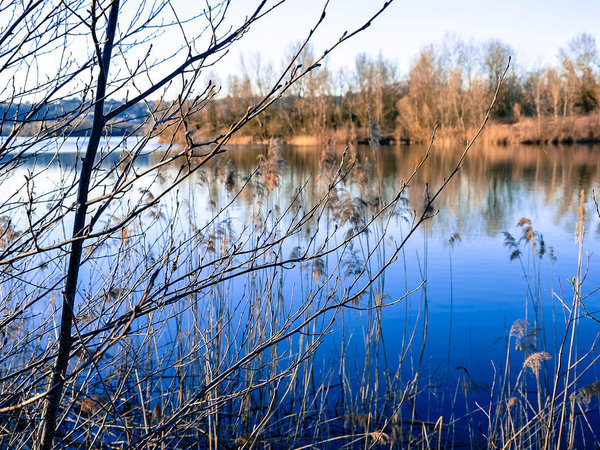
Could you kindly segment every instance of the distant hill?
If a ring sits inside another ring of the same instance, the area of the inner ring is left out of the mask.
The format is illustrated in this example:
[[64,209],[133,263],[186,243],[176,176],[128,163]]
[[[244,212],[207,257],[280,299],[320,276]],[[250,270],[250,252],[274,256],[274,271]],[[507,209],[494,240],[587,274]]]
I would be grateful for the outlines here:
[[[74,136],[90,135],[93,118],[93,106],[90,102],[82,103],[81,99],[70,98],[41,105],[34,105],[29,102],[17,103],[0,103],[0,135],[5,136],[11,133],[14,127],[19,127],[19,135],[26,136],[36,134],[42,129],[58,135],[68,134]],[[148,105],[141,103],[131,107],[125,112],[117,116],[109,125],[113,134],[117,135],[124,134],[139,134],[149,116]],[[120,106],[125,100],[116,100],[110,99],[105,102],[104,112],[108,112]]]

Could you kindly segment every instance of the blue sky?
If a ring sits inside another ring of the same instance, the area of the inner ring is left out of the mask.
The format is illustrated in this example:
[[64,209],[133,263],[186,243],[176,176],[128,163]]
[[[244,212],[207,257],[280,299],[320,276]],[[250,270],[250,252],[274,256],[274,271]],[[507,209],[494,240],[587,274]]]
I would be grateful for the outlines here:
[[[556,62],[556,56],[560,47],[566,46],[567,42],[581,32],[591,33],[599,42],[600,0],[591,1],[573,0],[569,1],[511,0],[500,1],[474,0],[443,1],[439,0],[415,1],[396,0],[385,13],[371,27],[331,55],[328,62],[331,67],[351,67],[357,53],[363,52],[376,56],[381,52],[383,56],[396,62],[402,73],[406,73],[420,49],[428,44],[440,42],[446,33],[457,33],[466,40],[482,41],[498,38],[515,48],[517,62],[528,70]],[[289,0],[283,6],[259,23],[231,53],[221,65],[219,72],[237,72],[241,53],[246,55],[259,52],[278,67],[291,43],[301,39],[320,16],[323,0]],[[359,24],[361,20],[383,3],[379,1],[343,0],[331,0],[326,20],[314,42],[315,52],[319,52],[327,42],[335,40],[343,31]],[[231,8],[232,22],[250,12],[257,1],[233,0]]]
[[[472,0],[430,0],[420,1],[394,0],[390,7],[369,28],[338,48],[328,57],[327,64],[332,69],[346,68],[352,71],[356,55],[363,52],[376,58],[379,54],[396,63],[400,75],[405,75],[421,49],[428,44],[440,43],[448,33],[458,34],[466,41],[481,42],[492,39],[500,39],[514,48],[516,65],[528,70],[556,63],[558,50],[581,32],[591,33],[600,44],[600,0],[559,0],[506,0],[502,1]],[[321,14],[325,0],[286,0],[283,5],[259,21],[242,40],[236,43],[222,61],[202,74],[202,79],[218,76],[217,83],[226,88],[228,75],[240,72],[240,60],[243,55],[248,60],[258,53],[265,62],[270,60],[275,71],[280,69],[293,44],[304,39]],[[157,38],[139,43],[120,55],[115,55],[111,73],[118,78],[126,73],[124,62],[130,65],[144,58],[152,45],[150,61],[159,61],[166,58],[165,63],[151,69],[151,79],[155,81],[181,64],[187,53],[187,47],[180,51],[185,42],[178,27],[157,27],[146,30],[160,34]],[[383,0],[330,0],[326,19],[312,40],[315,54],[319,54],[337,40],[345,30],[350,31],[361,25],[383,4]],[[243,23],[245,17],[254,11],[260,0],[232,0],[220,37],[230,27],[236,27]],[[60,59],[55,52],[39,55],[28,82],[40,77],[53,76]],[[65,59],[87,58],[92,51],[89,36],[71,35]],[[206,6],[204,1],[172,0],[173,7],[181,20],[199,13]],[[130,0],[119,19],[119,25],[123,31],[130,26],[139,2]],[[186,38],[196,36],[206,26],[206,22],[192,21],[184,25]],[[0,81],[13,79],[25,83],[22,72],[15,68],[16,73],[5,73]],[[152,82],[141,75],[136,81],[136,90],[143,89]],[[127,85],[112,94],[115,98],[126,97],[131,86]],[[208,46],[208,32],[195,49],[200,52]],[[165,8],[165,21],[173,21],[173,16],[169,8]],[[177,93],[179,77],[168,90]],[[84,73],[80,86],[87,84],[89,76]],[[206,84],[200,83],[196,88],[200,89]],[[212,5],[220,0],[209,0]],[[269,5],[277,0],[268,0]]]

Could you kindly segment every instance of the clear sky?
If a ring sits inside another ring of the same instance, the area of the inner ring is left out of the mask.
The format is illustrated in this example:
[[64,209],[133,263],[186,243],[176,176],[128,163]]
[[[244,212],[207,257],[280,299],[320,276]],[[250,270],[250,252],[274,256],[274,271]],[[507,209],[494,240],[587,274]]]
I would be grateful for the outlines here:
[[[420,1],[394,0],[390,7],[363,32],[340,46],[328,58],[327,63],[332,69],[346,68],[353,70],[356,55],[362,52],[376,58],[379,54],[396,63],[401,75],[406,74],[421,49],[428,44],[439,44],[449,32],[456,34],[466,41],[483,42],[492,39],[499,39],[514,48],[516,65],[528,70],[556,64],[558,50],[581,32],[590,33],[600,45],[600,0],[428,0]],[[221,84],[225,89],[227,76],[240,72],[240,57],[250,60],[258,53],[264,61],[271,62],[275,70],[280,69],[293,44],[303,40],[320,17],[325,0],[286,0],[282,5],[256,23],[250,31],[230,49],[229,53],[212,68],[202,74],[202,79],[217,75]],[[150,62],[166,59],[165,63],[151,69],[151,77],[139,76],[136,80],[136,89],[143,89],[181,64],[187,55],[186,40],[199,34],[206,25],[203,20],[186,22],[186,18],[199,14],[206,6],[205,0],[172,0],[173,9],[184,22],[185,41],[178,26],[165,27],[160,25],[174,20],[170,7],[163,9],[164,16],[153,21],[154,27],[145,29],[149,33],[157,33],[158,37],[132,45],[133,41],[123,46],[126,52],[115,56],[111,72],[116,79],[125,75],[135,62],[144,59],[147,52],[151,53]],[[340,37],[345,30],[351,31],[360,26],[383,4],[383,0],[330,0],[326,18],[312,40],[315,55],[320,54]],[[0,73],[0,85],[10,85],[15,80],[29,83],[38,78],[52,77],[61,61],[59,52],[39,55],[32,73],[15,68],[15,73]],[[232,0],[219,37],[227,30],[239,27],[255,9],[261,0]],[[86,61],[92,50],[90,39],[82,25],[81,35],[76,33],[69,36],[65,60],[79,58]],[[119,18],[120,33],[126,31],[135,21],[138,6],[144,5],[149,9],[153,2],[142,3],[137,0],[128,0]],[[127,96],[130,85],[110,94],[117,98]],[[209,32],[198,43],[196,51],[206,50]],[[177,92],[178,79],[168,88],[168,92]],[[89,76],[84,74],[80,86],[86,86]],[[207,0],[214,5],[225,0]],[[278,0],[268,0],[267,6],[274,4]],[[206,84],[200,83],[196,89],[201,89]],[[26,82],[22,74],[29,74]]]
[[[515,49],[517,62],[528,70],[548,64],[555,64],[558,50],[579,33],[586,32],[592,34],[600,43],[600,0],[495,0],[434,0],[416,1],[396,0],[390,7],[370,28],[337,50],[328,60],[330,67],[351,67],[357,53],[363,52],[376,56],[381,52],[385,58],[395,61],[402,73],[406,73],[420,49],[428,44],[441,42],[446,33],[456,33],[466,40],[482,41],[498,38]],[[256,26],[220,65],[219,76],[226,72],[237,72],[241,55],[259,52],[278,67],[286,53],[290,43],[302,39],[319,17],[324,0],[289,0],[285,4]],[[330,0],[327,18],[314,42],[316,54],[328,43],[336,39],[343,31],[359,24],[361,20],[383,3],[379,0]],[[250,12],[257,1],[232,0],[231,11],[232,22]],[[181,5],[191,9],[193,1],[182,0]]]

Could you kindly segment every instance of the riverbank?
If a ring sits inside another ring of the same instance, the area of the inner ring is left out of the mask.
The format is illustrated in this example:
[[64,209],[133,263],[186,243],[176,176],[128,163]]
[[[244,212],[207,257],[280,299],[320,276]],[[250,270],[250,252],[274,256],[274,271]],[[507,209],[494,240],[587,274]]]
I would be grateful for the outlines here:
[[[526,117],[514,122],[489,121],[479,137],[479,142],[488,145],[512,146],[517,145],[564,145],[600,143],[600,113],[595,113],[583,116],[579,116],[530,118]],[[368,144],[369,138],[367,131],[349,127],[335,130],[326,130],[319,134],[301,134],[289,136],[279,136],[284,144],[301,147],[322,145],[330,141],[339,143],[350,142],[361,144]],[[436,134],[436,143],[450,146],[463,143],[474,136],[478,129],[472,128],[462,130],[442,125]],[[409,137],[403,136],[398,133],[381,133],[380,145],[413,144],[427,143],[431,138],[432,131],[421,130],[421,133],[414,133]],[[269,138],[239,133],[229,139],[229,144],[236,145],[265,145],[269,144]],[[193,136],[195,140],[205,140],[207,136]],[[166,136],[162,140],[168,140]]]
[[[489,120],[479,138],[479,142],[487,145],[502,146],[533,145],[557,145],[590,144],[600,143],[600,113],[595,113],[583,116],[566,116],[533,118],[525,117],[513,122]],[[451,145],[465,142],[476,134],[477,128],[470,128],[463,131],[455,128],[449,128],[442,125],[436,135],[436,142]],[[432,135],[423,132],[408,140],[411,144],[428,142]],[[407,139],[399,139],[399,141],[406,143]]]
[[539,119],[533,118],[524,118],[515,123],[509,124],[494,122],[490,122],[486,127],[483,138],[486,142],[502,145],[536,145],[545,144],[564,145],[577,144],[600,143],[600,114],[596,113],[591,115]]

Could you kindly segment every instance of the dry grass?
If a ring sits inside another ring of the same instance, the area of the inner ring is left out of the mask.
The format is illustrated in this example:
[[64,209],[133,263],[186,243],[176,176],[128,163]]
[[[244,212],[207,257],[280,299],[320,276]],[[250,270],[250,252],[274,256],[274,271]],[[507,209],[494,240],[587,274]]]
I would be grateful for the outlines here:
[[585,143],[595,143],[600,142],[600,113],[594,113],[586,116],[558,117],[559,118],[545,117],[540,119],[532,118],[523,118],[514,124],[506,124],[495,122],[489,123],[483,136],[485,142],[492,144],[508,145],[531,144],[562,144]]

